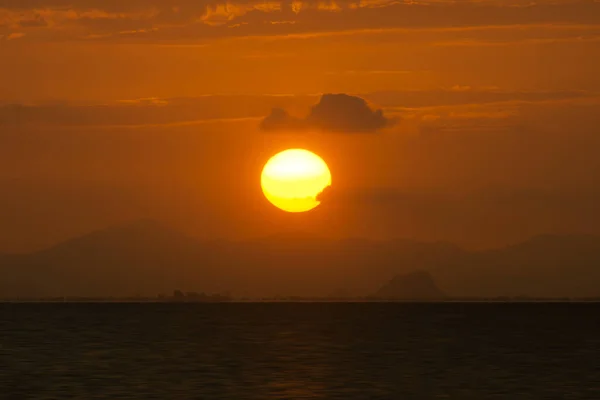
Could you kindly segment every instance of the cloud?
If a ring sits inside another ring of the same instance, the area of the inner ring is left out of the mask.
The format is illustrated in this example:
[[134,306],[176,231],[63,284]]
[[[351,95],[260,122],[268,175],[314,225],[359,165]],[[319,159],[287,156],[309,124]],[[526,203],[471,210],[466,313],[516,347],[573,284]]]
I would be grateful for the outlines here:
[[8,40],[13,40],[22,38],[26,35],[23,33],[11,33],[5,38]]
[[[345,32],[352,34],[371,30],[375,33],[390,29],[411,30],[441,29],[452,30],[479,27],[490,30],[494,27],[510,27],[511,36],[520,33],[513,26],[546,25],[556,30],[564,29],[565,24],[595,31],[600,20],[600,3],[593,0],[542,0],[524,5],[507,0],[430,1],[426,2],[383,0],[339,0],[333,1],[311,0],[239,0],[224,2],[220,0],[180,0],[175,7],[173,0],[134,0],[119,2],[109,2],[98,0],[0,0],[0,28],[28,30],[27,40],[54,41],[89,39],[105,40],[158,42],[183,40],[194,41],[225,37],[270,36],[287,38],[313,34],[327,35]],[[122,37],[120,31],[142,31],[153,32],[141,38]],[[449,44],[472,45],[479,42],[469,37],[464,40],[451,40]],[[542,37],[533,39],[550,41],[554,39]],[[509,40],[503,42],[489,41],[489,43],[513,43]],[[276,25],[271,21],[287,21]],[[235,25],[240,29],[228,29]],[[574,38],[564,38],[570,42]]]
[[[38,129],[72,128],[89,127],[110,129],[115,126],[144,127],[149,126],[180,126],[212,121],[231,121],[252,120],[256,125],[262,120],[261,129],[277,131],[283,130],[326,129],[322,114],[332,115],[333,111],[319,95],[207,95],[194,97],[168,98],[153,97],[133,99],[124,99],[112,102],[86,102],[78,103],[55,101],[22,103],[9,99],[0,99],[0,130],[18,125]],[[423,128],[438,131],[477,129],[518,124],[527,110],[569,107],[599,107],[600,95],[594,92],[572,91],[535,92],[521,91],[505,91],[498,89],[478,89],[474,87],[467,91],[445,90],[395,91],[364,93],[357,97],[341,95],[356,100],[358,111],[340,105],[339,100],[333,102],[341,116],[334,121],[348,124],[350,128],[337,126],[339,132],[361,132],[355,126],[362,124],[362,133],[385,122],[388,127],[396,116],[402,116],[404,132],[417,124],[419,129]],[[362,98],[381,107],[386,113],[371,110]],[[297,113],[312,108],[307,118],[296,118]],[[548,117],[537,117],[538,121],[545,121]]]
[[288,129],[295,130],[303,128],[304,124],[302,120],[291,116],[282,108],[273,108],[270,114],[260,122],[260,128],[263,130],[279,130]]
[[512,102],[521,102],[532,103],[576,99],[595,98],[599,95],[594,92],[573,90],[569,91],[560,90],[554,91],[509,91],[496,88],[481,88],[456,85],[449,89],[419,90],[384,91],[361,94],[366,99],[383,107],[388,111],[396,107],[411,108],[427,108],[445,106],[470,105]]
[[363,98],[342,94],[324,94],[319,103],[313,107],[306,120],[309,125],[328,131],[355,132],[372,132],[383,128],[390,124],[392,121],[383,116],[383,110],[372,110]]
[[330,132],[358,133],[363,132],[375,132],[393,124],[395,121],[385,117],[381,109],[375,110],[371,109],[365,100],[359,97],[343,94],[324,94],[318,104],[314,105],[306,118],[302,119],[291,116],[284,110],[280,108],[274,108],[270,114],[260,124],[261,129],[269,131],[288,130],[313,129]]

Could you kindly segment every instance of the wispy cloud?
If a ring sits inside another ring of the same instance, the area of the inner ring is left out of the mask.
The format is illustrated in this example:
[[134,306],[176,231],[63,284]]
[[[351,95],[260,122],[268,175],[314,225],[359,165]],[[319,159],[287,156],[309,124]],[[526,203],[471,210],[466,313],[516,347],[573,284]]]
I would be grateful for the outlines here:
[[150,41],[206,39],[236,36],[254,36],[309,37],[313,35],[356,34],[389,32],[395,29],[435,29],[454,30],[458,29],[552,25],[598,26],[600,22],[600,3],[591,0],[573,1],[541,1],[524,5],[506,1],[421,1],[355,0],[263,1],[253,0],[224,2],[203,0],[197,1],[185,0],[176,6],[170,1],[162,0],[115,2],[108,3],[97,0],[25,0],[17,2],[5,0],[0,2],[0,34],[8,35],[7,30],[28,33],[29,40],[79,39],[83,37],[125,40],[123,32],[139,34],[153,32],[145,39]]
[[[314,128],[349,131],[354,127],[361,131],[375,131],[387,124],[388,118],[395,118],[429,127],[465,126],[465,121],[479,121],[472,126],[476,129],[490,124],[483,120],[515,123],[524,111],[534,107],[545,109],[577,107],[585,109],[600,106],[600,94],[591,92],[520,92],[462,86],[460,90],[452,89],[369,93],[337,99],[333,97],[313,111],[310,107],[319,102],[319,96],[269,95],[211,95],[188,98],[160,98],[156,97],[120,100],[108,103],[71,104],[67,103],[17,104],[0,104],[0,125],[5,128],[16,125],[36,127],[36,129],[108,129],[188,126],[209,123],[253,122],[253,126],[274,108],[285,109],[304,109],[310,116],[305,120],[295,119],[286,121],[285,127],[292,127],[288,122],[300,122]],[[381,111],[374,110],[361,101],[361,97],[381,107]]]
[[25,37],[26,34],[24,33],[18,32],[16,33],[12,33],[5,35],[0,35],[0,39],[4,39],[8,41],[10,40],[14,40],[19,39]]
[[345,70],[343,71],[330,71],[326,73],[329,75],[348,75],[352,76],[357,75],[404,75],[414,73],[414,71],[406,70]]

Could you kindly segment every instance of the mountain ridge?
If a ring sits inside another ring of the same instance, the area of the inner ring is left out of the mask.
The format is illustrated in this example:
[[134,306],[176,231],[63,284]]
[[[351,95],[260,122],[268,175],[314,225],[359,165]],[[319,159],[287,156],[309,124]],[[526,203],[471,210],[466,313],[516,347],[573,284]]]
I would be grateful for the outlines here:
[[442,290],[450,296],[508,296],[523,295],[555,297],[600,295],[600,238],[592,235],[540,235],[522,243],[485,251],[471,252],[447,242],[421,242],[408,239],[381,241],[360,238],[330,239],[304,233],[285,233],[246,241],[198,240],[157,221],[143,220],[92,232],[60,243],[47,249],[21,255],[0,255],[0,296],[92,295],[105,296],[170,293],[175,289],[203,292],[231,292],[239,296],[301,295],[320,296],[343,291],[365,295],[371,294],[395,276],[419,270],[430,274]]

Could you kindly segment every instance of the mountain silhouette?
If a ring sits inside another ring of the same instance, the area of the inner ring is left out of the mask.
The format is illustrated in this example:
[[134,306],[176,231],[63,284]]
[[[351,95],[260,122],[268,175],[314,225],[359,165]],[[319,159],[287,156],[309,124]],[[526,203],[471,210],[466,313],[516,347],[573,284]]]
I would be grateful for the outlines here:
[[377,298],[390,299],[432,300],[441,300],[447,297],[436,285],[433,279],[429,273],[425,271],[417,271],[396,276],[377,291],[373,296]]
[[153,296],[174,291],[217,293],[228,291],[237,296],[326,296],[340,291],[364,297],[387,287],[391,290],[398,285],[406,292],[411,278],[425,292],[427,278],[422,275],[403,275],[417,271],[424,271],[450,296],[494,296],[585,297],[600,296],[600,237],[584,235],[542,235],[522,243],[488,251],[469,252],[449,243],[405,240],[378,241],[356,238],[334,240],[299,232],[285,233],[247,241],[197,240],[155,221],[145,220],[101,230],[60,243],[48,249],[27,254],[0,255],[0,297],[79,296]]

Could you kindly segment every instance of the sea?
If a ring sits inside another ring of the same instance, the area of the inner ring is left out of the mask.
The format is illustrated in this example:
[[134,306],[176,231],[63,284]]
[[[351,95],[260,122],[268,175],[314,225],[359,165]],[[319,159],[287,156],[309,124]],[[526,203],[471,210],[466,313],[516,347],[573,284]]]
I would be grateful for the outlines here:
[[600,399],[600,304],[554,303],[231,303],[198,304],[126,303],[0,303],[0,399],[290,399],[458,399]]

